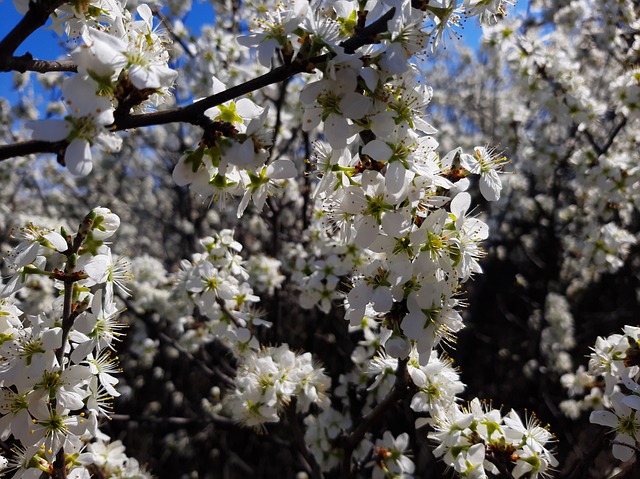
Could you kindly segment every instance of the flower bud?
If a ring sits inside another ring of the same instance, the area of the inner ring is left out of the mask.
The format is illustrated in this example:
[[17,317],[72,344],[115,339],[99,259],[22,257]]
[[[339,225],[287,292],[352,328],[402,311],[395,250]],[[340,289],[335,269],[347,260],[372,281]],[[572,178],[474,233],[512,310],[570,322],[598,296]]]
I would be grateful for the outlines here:
[[411,348],[410,341],[409,343],[408,339],[397,335],[392,335],[386,342],[384,346],[386,351],[388,355],[394,358],[403,359],[407,358],[410,352]]
[[108,209],[103,207],[98,207],[93,210],[96,214],[96,216],[93,227],[93,238],[97,240],[104,240],[113,235],[120,225],[120,218]]

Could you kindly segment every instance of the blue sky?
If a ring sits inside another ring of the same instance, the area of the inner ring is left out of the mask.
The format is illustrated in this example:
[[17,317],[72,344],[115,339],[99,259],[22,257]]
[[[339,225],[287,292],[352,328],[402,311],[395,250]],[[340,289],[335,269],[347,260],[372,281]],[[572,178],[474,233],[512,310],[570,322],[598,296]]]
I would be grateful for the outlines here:
[[[19,56],[29,51],[36,59],[50,60],[55,59],[64,52],[63,41],[51,29],[41,28],[25,41],[15,53]],[[198,35],[202,23],[213,21],[213,12],[210,3],[196,1],[185,20],[186,25],[191,28],[194,34]],[[0,38],[4,38],[9,31],[18,23],[22,16],[16,11],[11,0],[0,0]],[[481,29],[476,19],[470,19],[465,24],[462,40],[470,45],[478,45],[481,33]],[[13,101],[16,97],[16,93],[12,89],[12,73],[0,72],[0,96]],[[514,10],[521,11],[526,10],[527,1],[521,0]],[[511,14],[516,13],[512,10]]]

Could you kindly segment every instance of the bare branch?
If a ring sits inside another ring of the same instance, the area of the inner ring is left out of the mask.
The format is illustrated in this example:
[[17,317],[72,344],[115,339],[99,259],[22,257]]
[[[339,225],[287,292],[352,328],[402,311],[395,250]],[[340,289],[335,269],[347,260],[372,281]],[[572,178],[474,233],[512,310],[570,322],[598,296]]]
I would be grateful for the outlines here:
[[24,156],[37,153],[54,153],[59,155],[63,155],[68,142],[63,140],[64,141],[53,142],[37,140],[30,140],[23,142],[5,145],[0,145],[0,161],[15,157]]
[[298,416],[296,412],[297,398],[294,396],[292,400],[285,410],[286,418],[293,436],[291,445],[297,447],[308,470],[312,479],[323,479],[324,477],[320,467],[314,456],[307,448],[304,437],[304,433],[300,425]]
[[357,427],[346,436],[340,438],[344,452],[342,460],[342,466],[341,477],[345,479],[351,477],[351,459],[353,452],[369,430],[380,420],[387,410],[391,408],[396,401],[403,398],[407,395],[409,384],[407,373],[407,359],[397,361],[399,362],[395,372],[396,378],[393,388],[385,398],[358,423]]
[[40,1],[31,1],[29,10],[21,20],[13,29],[0,43],[0,71],[11,71],[10,64],[14,54],[18,47],[35,31],[44,25],[49,17],[55,9],[68,2],[61,0],[40,0]]
[[23,73],[27,71],[31,71],[39,73],[56,72],[78,72],[78,65],[71,61],[43,60],[34,59],[30,53],[28,53],[19,57],[12,57],[7,60],[6,69],[16,71]]
[[179,43],[182,47],[185,53],[191,58],[195,56],[181,36],[177,35],[174,31],[173,26],[168,18],[156,7],[152,9],[152,13],[157,16],[164,25],[167,30],[173,39]]
[[115,421],[131,422],[174,425],[179,426],[184,426],[194,424],[200,425],[204,422],[210,421],[216,424],[224,426],[232,426],[238,424],[231,419],[223,416],[214,414],[193,418],[169,416],[168,417],[146,416],[132,416],[128,414],[112,414],[108,419]]

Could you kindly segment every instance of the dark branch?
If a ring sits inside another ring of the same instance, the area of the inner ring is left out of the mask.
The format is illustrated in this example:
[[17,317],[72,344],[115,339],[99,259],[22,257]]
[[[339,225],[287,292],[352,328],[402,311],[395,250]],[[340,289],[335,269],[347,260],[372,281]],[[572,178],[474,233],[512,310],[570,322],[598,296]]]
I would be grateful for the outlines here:
[[66,141],[51,142],[38,140],[32,140],[13,144],[4,145],[0,145],[0,161],[14,157],[27,155],[37,153],[54,153],[59,155],[63,154],[68,142]]
[[627,123],[627,118],[623,117],[621,121],[616,125],[610,133],[605,144],[601,147],[596,143],[595,139],[591,133],[586,129],[583,132],[589,142],[598,156],[606,154],[612,145],[614,141],[617,136]]
[[607,141],[603,147],[602,148],[603,153],[606,153],[612,145],[615,139],[618,134],[623,129],[627,122],[627,118],[623,117],[621,121],[611,132]]
[[358,423],[357,427],[346,436],[340,438],[344,452],[342,460],[342,466],[341,477],[346,478],[351,477],[351,457],[354,451],[365,435],[397,401],[405,397],[408,392],[409,383],[407,372],[407,359],[399,360],[395,374],[396,378],[393,388],[383,400]]
[[183,122],[195,124],[200,124],[203,120],[202,116],[207,109],[214,107],[269,85],[283,81],[292,76],[306,70],[307,66],[301,63],[294,63],[290,65],[279,67],[261,76],[186,106],[173,109],[137,115],[132,116],[128,115],[117,118],[111,129],[117,131],[141,127],[179,122]]
[[[112,129],[116,131],[133,128],[177,122],[184,122],[199,124],[201,117],[207,109],[214,107],[269,85],[281,82],[299,73],[313,71],[316,65],[326,62],[331,58],[331,54],[325,54],[302,61],[295,61],[288,65],[284,65],[256,78],[201,100],[190,105],[169,110],[125,117],[116,119]],[[376,35],[387,30],[387,23],[395,13],[394,7],[377,20],[360,31],[353,37],[341,43],[346,53],[354,53],[358,48],[376,41]]]
[[215,414],[212,414],[204,417],[200,416],[197,418],[177,417],[133,416],[126,414],[114,414],[109,417],[110,420],[128,422],[133,422],[159,424],[163,424],[181,426],[185,426],[193,424],[202,425],[203,422],[207,422],[209,421],[219,425],[230,427],[238,423],[229,418]]
[[594,150],[597,156],[598,156],[602,155],[603,151],[601,147],[598,145],[593,136],[586,128],[583,132],[583,133]]
[[38,60],[34,59],[30,53],[28,53],[19,57],[12,57],[7,60],[6,69],[16,71],[23,73],[27,71],[31,71],[39,73],[56,72],[71,72],[78,73],[78,65],[71,61],[60,61]]
[[[318,64],[324,63],[332,58],[333,54],[324,54],[307,59],[294,61],[290,64],[279,67],[261,76],[189,105],[168,110],[137,115],[121,114],[116,113],[116,119],[110,130],[118,131],[142,127],[179,122],[191,123],[196,125],[200,125],[207,120],[203,115],[206,110],[224,103],[269,85],[281,82],[297,74],[304,72],[312,72]],[[341,43],[346,53],[352,53],[364,45],[376,42],[378,34],[387,30],[387,23],[395,13],[395,8],[392,8],[373,23],[357,32],[353,37]],[[31,141],[12,145],[0,146],[0,161],[11,157],[40,152],[57,152],[61,142],[57,142],[55,150],[48,142],[35,142]]]
[[307,469],[313,479],[323,479],[324,477],[320,467],[314,456],[308,449],[305,442],[304,433],[300,425],[298,416],[296,410],[297,398],[294,396],[291,402],[285,410],[286,418],[293,436],[292,439],[291,446],[297,446]]
[[9,66],[18,47],[35,31],[44,25],[49,17],[55,9],[68,2],[61,0],[47,0],[31,1],[29,10],[21,20],[5,38],[0,43],[0,71],[11,71]]
[[387,22],[392,19],[395,14],[395,7],[393,7],[379,18],[368,26],[361,29],[357,29],[354,36],[340,44],[344,49],[344,53],[353,54],[359,48],[367,44],[378,43],[377,35],[386,32],[388,29]]

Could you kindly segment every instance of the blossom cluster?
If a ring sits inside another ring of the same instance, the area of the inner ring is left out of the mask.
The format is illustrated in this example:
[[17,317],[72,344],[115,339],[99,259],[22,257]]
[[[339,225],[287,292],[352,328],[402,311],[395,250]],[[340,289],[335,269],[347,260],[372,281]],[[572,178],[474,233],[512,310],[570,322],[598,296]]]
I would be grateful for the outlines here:
[[394,478],[401,479],[411,479],[415,468],[413,461],[409,458],[407,453],[409,442],[409,434],[403,433],[394,438],[390,431],[385,431],[382,438],[377,440],[373,448],[372,458],[374,463],[372,478],[375,479]]
[[[297,113],[280,106],[276,116],[252,97],[219,102],[194,121],[204,132],[193,148],[183,153],[172,172],[174,183],[224,206],[229,197],[241,198],[235,215],[242,216],[251,202],[260,211],[277,187],[290,188],[299,168],[276,140],[294,137],[281,123],[288,114],[301,124],[303,135],[314,141],[309,188],[314,217],[306,233],[306,244],[290,248],[292,280],[301,291],[300,306],[327,312],[342,303],[348,327],[360,342],[351,355],[352,365],[333,383],[309,353],[293,352],[288,345],[261,346],[256,330],[271,325],[258,309],[259,293],[271,294],[285,282],[278,259],[256,255],[246,262],[232,230],[223,229],[199,242],[204,250],[183,261],[169,293],[163,264],[147,257],[132,261],[139,278],[132,288],[141,296],[130,304],[161,314],[180,334],[176,343],[191,355],[214,341],[224,345],[234,367],[219,409],[242,425],[265,429],[288,413],[304,415],[306,445],[326,472],[352,454],[372,469],[373,477],[410,477],[416,467],[408,457],[409,433],[369,433],[353,451],[343,452],[344,437],[355,431],[349,409],[370,412],[402,388],[415,414],[430,414],[437,454],[462,477],[482,477],[506,467],[515,478],[545,476],[557,464],[547,445],[552,435],[531,418],[525,425],[513,410],[506,417],[474,400],[464,409],[456,397],[465,389],[453,364],[437,347],[454,342],[462,326],[462,284],[482,271],[479,263],[490,228],[473,213],[478,199],[496,202],[503,196],[500,170],[508,160],[493,147],[475,142],[472,153],[458,147],[441,151],[434,128],[424,119],[433,94],[416,62],[430,43],[433,51],[452,26],[460,26],[464,15],[492,19],[502,15],[508,0],[380,1],[323,1],[290,0],[268,6],[248,3],[256,18],[238,44],[255,50],[259,63],[306,74],[306,81],[293,81]],[[120,444],[103,445],[96,418],[109,413],[109,397],[118,395],[113,343],[120,335],[115,297],[128,295],[126,267],[104,242],[120,224],[117,216],[99,207],[87,219],[76,236],[28,227],[9,260],[16,272],[3,289],[5,334],[0,354],[6,363],[5,437],[11,434],[25,446],[24,469],[50,470],[61,467],[57,452],[79,453],[74,476],[87,476],[84,453],[109,476],[135,467],[135,461],[122,458]],[[64,160],[71,173],[85,176],[93,167],[90,147],[95,143],[115,152],[122,140],[108,128],[120,119],[167,100],[177,74],[168,64],[167,38],[154,27],[151,8],[139,5],[137,22],[118,2],[99,2],[100,7],[81,11],[72,5],[58,9],[55,26],[84,43],[71,53],[79,71],[61,86],[70,112],[66,118],[30,124],[36,139],[67,142]],[[52,278],[65,299],[54,304],[53,312],[23,318],[15,295],[34,274]],[[611,226],[594,242],[594,255],[616,269],[616,245],[628,249],[634,239]],[[573,327],[558,297],[549,295],[546,346]],[[204,94],[211,98],[226,92],[232,73],[209,70]],[[211,54],[232,57],[236,44],[230,42]],[[41,251],[62,255],[51,269]],[[557,352],[550,346],[543,351],[551,359]]]
[[[271,326],[268,321],[261,319],[261,315],[255,306],[260,299],[253,291],[249,283],[250,276],[244,267],[245,261],[239,254],[243,246],[233,239],[233,230],[223,230],[215,235],[201,240],[205,253],[194,255],[193,262],[183,261],[181,272],[177,275],[173,293],[174,298],[185,300],[194,307],[200,317],[198,326],[184,322],[187,328],[180,341],[191,350],[215,340],[221,342],[233,352],[238,362],[235,377],[229,391],[223,398],[223,408],[233,419],[247,426],[258,427],[270,422],[278,422],[285,408],[295,400],[297,412],[307,412],[311,403],[325,408],[328,404],[326,393],[330,388],[330,380],[314,362],[310,353],[296,354],[285,344],[275,347],[261,347],[252,329],[259,326]],[[259,272],[257,265],[253,265],[253,270]],[[268,286],[273,290],[277,284],[272,284]]]
[[310,353],[297,355],[289,349],[288,345],[284,344],[276,348],[268,347],[255,352],[251,351],[242,357],[234,383],[234,390],[225,397],[224,405],[234,419],[247,426],[259,427],[269,422],[278,422],[284,409],[294,404],[297,412],[304,413],[308,412],[310,404],[315,404],[323,408],[328,406],[329,398],[324,394],[330,387],[330,378],[323,373],[322,369],[314,365]]
[[[452,360],[444,355],[440,355],[434,349],[427,365],[419,365],[415,352],[407,365],[408,373],[417,390],[410,402],[411,409],[417,413],[426,413],[438,409],[442,410],[451,407],[458,399],[458,395],[464,391],[464,385],[459,378],[459,372],[452,366]],[[375,377],[374,382],[368,388],[372,389],[380,387],[388,392],[394,384],[387,379],[393,377],[397,368],[398,360],[383,355],[373,360],[369,367],[369,373]]]
[[316,307],[325,313],[329,313],[333,305],[339,303],[344,297],[340,290],[341,278],[347,277],[359,263],[367,258],[367,254],[354,245],[345,244],[328,237],[322,225],[317,225],[310,232],[315,238],[312,244],[316,246],[309,251],[302,247],[296,248],[291,244],[291,251],[296,253],[290,258],[292,273],[290,278],[300,292],[300,304],[303,308],[310,309]]
[[238,241],[234,240],[232,230],[223,230],[213,236],[205,237],[200,242],[206,252],[194,254],[192,261],[183,260],[171,292],[171,297],[183,306],[184,316],[179,321],[184,329],[181,339],[182,344],[191,350],[214,340],[221,341],[234,351],[240,353],[247,349],[258,349],[259,345],[249,328],[256,326],[271,326],[268,321],[261,319],[261,314],[257,307],[260,298],[255,294],[249,283],[249,275],[244,267],[245,259],[239,254],[243,247]]
[[32,129],[34,139],[38,140],[67,142],[64,152],[64,163],[73,175],[84,176],[90,173],[93,167],[91,148],[95,144],[110,152],[120,151],[122,138],[109,130],[117,115],[128,114],[132,111],[142,111],[149,106],[156,106],[166,101],[178,73],[168,66],[169,54],[166,45],[170,39],[153,27],[153,15],[150,7],[143,3],[136,9],[140,20],[134,20],[125,5],[115,2],[101,2],[93,8],[84,8],[70,5],[62,7],[55,13],[59,26],[63,25],[68,35],[81,38],[83,43],[71,53],[71,57],[78,66],[78,73],[64,80],[62,90],[69,113],[62,119],[52,119],[30,122],[28,126]]
[[[91,211],[84,219],[74,236],[63,227],[59,231],[30,224],[14,231],[19,242],[7,256],[6,263],[12,273],[0,292],[0,388],[0,436],[4,442],[12,436],[17,448],[8,466],[17,471],[13,477],[38,477],[42,474],[63,469],[74,477],[89,477],[88,466],[94,464],[102,465],[91,447],[85,451],[85,445],[95,438],[108,439],[98,429],[99,420],[111,414],[111,401],[120,394],[117,390],[118,359],[113,354],[115,343],[122,334],[115,299],[114,285],[125,292],[123,281],[127,274],[112,257],[110,247],[104,242],[115,233],[120,224],[119,217],[106,208],[100,207]],[[34,275],[49,278],[60,295],[50,310],[34,314],[23,312],[17,294]],[[130,472],[139,472],[136,463],[128,461]],[[106,477],[119,477],[114,468]],[[126,455],[119,467],[124,467]]]
[[[459,285],[480,269],[477,261],[482,254],[478,244],[488,235],[488,228],[482,221],[467,214],[471,207],[471,197],[466,191],[471,184],[467,176],[479,174],[481,193],[491,201],[500,197],[501,183],[496,171],[505,161],[490,148],[477,147],[473,156],[456,149],[441,157],[437,152],[438,142],[431,136],[436,130],[423,119],[432,89],[421,83],[418,72],[407,59],[437,34],[425,27],[434,16],[446,24],[458,10],[444,11],[426,4],[424,11],[407,3],[389,9],[379,4],[363,13],[355,3],[341,2],[331,8],[311,9],[303,1],[280,5],[277,15],[258,21],[260,33],[252,34],[243,42],[257,48],[261,59],[270,58],[277,52],[302,62],[309,54],[301,45],[307,44],[312,54],[325,54],[326,62],[313,64],[319,72],[314,80],[303,87],[299,97],[304,110],[302,121],[303,129],[311,133],[323,126],[321,141],[315,142],[314,165],[320,179],[314,190],[319,219],[337,246],[327,257],[314,259],[311,265],[299,265],[305,272],[300,282],[305,307],[318,304],[326,313],[332,301],[341,298],[340,279],[350,273],[352,283],[346,296],[346,318],[354,325],[360,324],[366,307],[371,303],[379,317],[386,317],[385,328],[404,341],[405,347],[393,351],[405,358],[414,344],[426,365],[433,347],[444,338],[449,338],[462,327],[457,296]],[[404,32],[400,35],[381,35],[379,45],[365,47],[366,60],[345,50],[345,42],[357,34],[355,19],[373,20],[388,16],[389,32]],[[343,260],[366,249],[360,265]],[[279,21],[278,35],[264,27]]]
[[[181,157],[173,171],[173,179],[179,186],[189,185],[192,191],[204,198],[212,197],[212,201],[222,201],[229,196],[242,196],[237,214],[240,218],[251,200],[259,210],[263,208],[268,194],[278,186],[279,181],[295,177],[298,171],[291,159],[278,159],[265,166],[272,136],[266,125],[268,109],[259,106],[249,98],[242,98],[236,102],[232,101],[210,108],[203,113],[211,122],[206,125],[202,139],[195,150],[189,150]],[[213,81],[213,94],[219,93],[225,90],[226,86],[214,76]]]
[[448,408],[435,408],[431,418],[418,420],[417,425],[432,424],[435,431],[428,434],[438,445],[434,451],[435,457],[440,457],[462,477],[487,478],[487,473],[502,474],[505,467],[515,479],[523,477],[531,478],[548,477],[553,469],[558,463],[553,454],[548,448],[548,443],[553,442],[553,436],[547,429],[539,425],[538,421],[532,416],[524,423],[514,410],[503,416],[500,410],[494,409],[474,398],[466,407],[455,404]]
[[634,458],[640,444],[640,387],[639,383],[640,369],[640,328],[633,326],[625,326],[622,334],[613,334],[607,337],[598,337],[591,353],[587,371],[582,365],[574,374],[570,373],[562,377],[571,399],[563,403],[563,409],[570,417],[578,417],[581,411],[591,411],[589,419],[591,423],[607,427],[615,436],[612,442],[612,450],[614,457],[625,462]]

